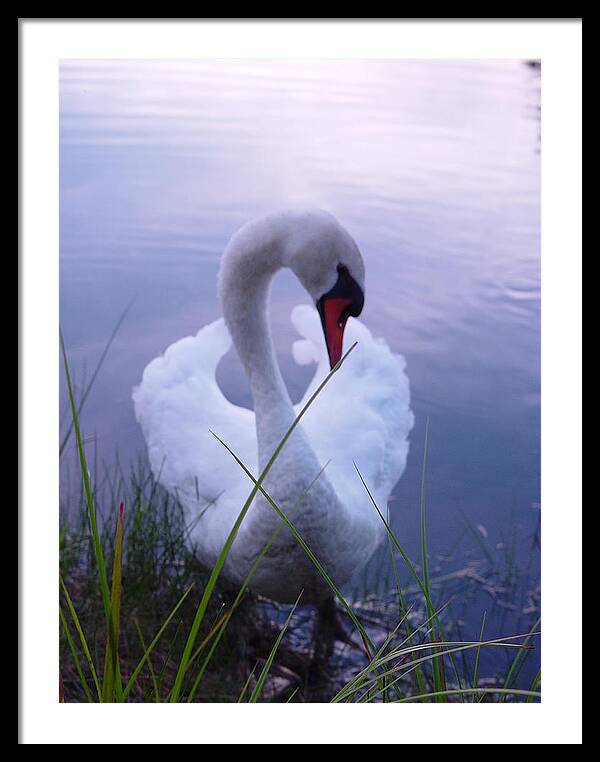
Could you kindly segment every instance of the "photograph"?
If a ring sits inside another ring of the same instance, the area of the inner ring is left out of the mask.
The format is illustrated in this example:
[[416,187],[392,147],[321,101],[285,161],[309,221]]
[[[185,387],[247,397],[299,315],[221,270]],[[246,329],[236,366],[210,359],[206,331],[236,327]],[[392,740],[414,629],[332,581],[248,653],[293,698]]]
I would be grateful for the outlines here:
[[19,504],[18,743],[121,744],[444,744],[581,743],[582,665],[581,19],[23,19],[18,20]]
[[536,702],[540,695],[540,62],[527,60],[67,60],[60,63],[60,317],[63,358],[60,460],[61,681],[63,701],[331,702]]

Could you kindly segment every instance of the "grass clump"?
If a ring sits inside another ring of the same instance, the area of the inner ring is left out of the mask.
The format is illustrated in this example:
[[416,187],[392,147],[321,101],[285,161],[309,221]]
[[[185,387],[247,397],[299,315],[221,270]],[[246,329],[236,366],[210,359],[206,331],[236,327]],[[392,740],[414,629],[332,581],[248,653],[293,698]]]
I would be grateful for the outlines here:
[[[442,608],[434,602],[428,566],[424,493],[425,457],[421,501],[423,577],[404,552],[359,470],[366,497],[386,527],[397,592],[396,622],[382,636],[380,623],[376,635],[359,603],[346,599],[292,522],[293,510],[287,516],[263,487],[264,479],[302,417],[334,373],[340,370],[352,347],[322,383],[295,420],[260,475],[255,478],[227,443],[220,441],[232,454],[232,468],[240,467],[248,477],[249,493],[213,570],[204,570],[197,562],[190,539],[191,529],[207,506],[198,505],[198,516],[188,525],[179,502],[163,490],[148,469],[140,465],[126,481],[121,475],[102,487],[92,484],[79,422],[82,404],[76,404],[65,347],[61,337],[63,361],[82,486],[79,522],[71,515],[61,525],[60,549],[61,700],[99,702],[151,701],[155,702],[208,701],[311,700],[345,702],[539,701],[539,674],[528,688],[516,685],[516,679],[538,633],[537,626],[517,636],[484,640],[483,625],[478,640],[447,639],[442,622]],[[291,671],[285,664],[299,656],[286,643],[300,614],[301,596],[278,624],[271,605],[249,593],[252,577],[277,534],[284,528],[290,531],[338,601],[354,629],[358,652],[338,685],[326,676],[317,690],[301,667]],[[281,520],[239,589],[232,588],[219,574],[251,503],[260,491]],[[516,653],[502,683],[484,686],[479,674],[481,651],[496,648]],[[398,562],[405,564],[426,615],[416,624],[397,572]],[[102,498],[109,509],[101,516],[96,507]],[[473,654],[474,669],[463,656]]]

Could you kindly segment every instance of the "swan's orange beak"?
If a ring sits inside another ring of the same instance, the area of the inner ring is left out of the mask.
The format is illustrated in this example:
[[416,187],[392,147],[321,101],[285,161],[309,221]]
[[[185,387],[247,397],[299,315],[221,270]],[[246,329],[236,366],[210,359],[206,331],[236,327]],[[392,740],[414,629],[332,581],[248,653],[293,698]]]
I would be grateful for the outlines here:
[[338,363],[342,356],[343,344],[343,336],[346,323],[349,316],[353,300],[341,297],[324,297],[316,304],[320,315],[326,342],[331,370]]
[[364,291],[349,272],[347,267],[340,263],[337,267],[338,278],[333,287],[317,300],[316,304],[321,320],[326,342],[331,370],[335,367],[342,357],[344,329],[349,316],[357,317],[361,313],[364,303]]

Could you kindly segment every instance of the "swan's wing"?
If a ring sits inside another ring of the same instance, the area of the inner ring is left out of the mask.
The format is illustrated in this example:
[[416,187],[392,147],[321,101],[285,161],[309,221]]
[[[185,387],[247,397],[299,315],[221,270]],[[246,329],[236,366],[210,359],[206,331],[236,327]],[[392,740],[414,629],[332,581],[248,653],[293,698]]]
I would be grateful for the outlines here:
[[[415,420],[409,406],[410,396],[404,358],[391,352],[384,340],[374,338],[366,326],[352,317],[346,326],[344,338],[344,352],[354,343],[359,342],[339,371],[330,380],[303,419],[304,428],[321,462],[331,461],[327,468],[327,474],[341,499],[350,509],[364,504],[365,491],[354,468],[355,462],[381,509],[385,510],[388,497],[404,470],[408,451],[408,435]],[[293,345],[294,357],[299,364],[318,363],[315,375],[297,409],[302,407],[330,370],[324,338],[317,310],[307,305],[299,305],[292,312],[292,322],[303,338]]]
[[151,361],[144,371],[141,383],[133,392],[135,414],[145,436],[152,471],[164,487],[179,498],[191,517],[202,514],[202,521],[196,534],[202,556],[211,559],[221,546],[252,486],[226,450],[210,432],[218,434],[255,473],[257,456],[254,413],[245,408],[235,406],[226,399],[217,384],[215,374],[218,363],[231,346],[231,338],[222,318],[201,329],[196,335],[184,338],[171,345],[163,355]]

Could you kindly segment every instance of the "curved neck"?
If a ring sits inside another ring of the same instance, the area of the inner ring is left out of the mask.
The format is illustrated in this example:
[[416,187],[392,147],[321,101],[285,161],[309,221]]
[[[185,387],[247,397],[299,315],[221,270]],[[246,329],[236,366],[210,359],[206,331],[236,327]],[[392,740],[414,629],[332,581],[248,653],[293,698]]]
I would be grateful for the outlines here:
[[[282,231],[273,226],[256,228],[251,224],[233,236],[223,255],[219,275],[219,291],[226,323],[249,380],[254,403],[258,453],[258,468],[262,471],[296,417],[295,412],[276,360],[268,319],[267,304],[272,280],[277,271],[287,264]],[[299,512],[297,526],[309,544],[323,548],[324,544],[337,542],[347,523],[342,507],[302,427],[298,425],[282,450],[264,482],[265,488],[283,510],[296,506]],[[245,533],[249,547],[263,545],[265,537],[280,525],[279,517],[261,496],[257,496],[252,513],[245,525]],[[290,538],[284,532],[273,545],[272,552],[283,553],[289,546]],[[311,493],[310,501],[305,499],[308,489]],[[282,542],[282,548],[274,550]]]
[[263,241],[261,247],[249,246],[243,238],[235,235],[223,255],[219,277],[219,289],[225,320],[239,356],[248,377],[254,402],[257,430],[259,465],[263,466],[295,418],[294,409],[276,359],[268,318],[268,298],[273,277],[283,266],[280,251],[275,241]]

